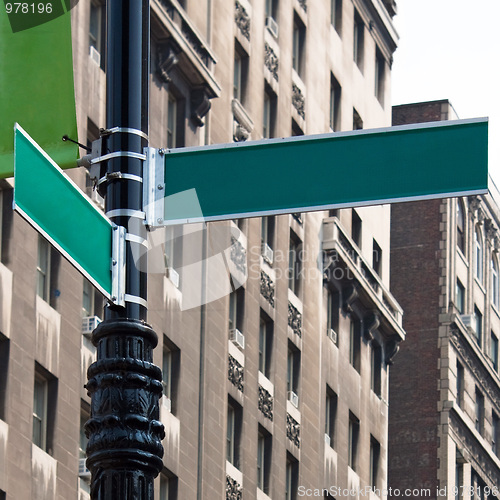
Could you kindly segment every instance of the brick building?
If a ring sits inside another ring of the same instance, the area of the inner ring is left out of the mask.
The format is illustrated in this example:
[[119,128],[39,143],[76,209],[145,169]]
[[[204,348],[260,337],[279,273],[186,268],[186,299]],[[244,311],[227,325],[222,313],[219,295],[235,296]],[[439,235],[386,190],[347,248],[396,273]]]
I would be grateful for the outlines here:
[[[381,206],[234,221],[166,230],[159,260],[150,257],[153,267],[148,282],[149,319],[160,339],[154,361],[163,368],[164,395],[161,402],[161,418],[166,427],[164,469],[157,481],[157,499],[295,499],[307,489],[387,487],[388,367],[403,337],[401,309],[390,292],[390,207]],[[390,70],[397,39],[392,20],[396,8],[393,0],[254,0],[151,0],[150,138],[152,147],[181,147],[390,125]],[[89,337],[95,322],[103,316],[104,299],[44,240],[11,210],[11,181],[2,185],[2,248],[0,272],[0,499],[17,500],[89,499],[89,478],[85,463],[86,438],[82,428],[89,415],[89,399],[83,387],[88,366],[96,356]],[[79,1],[72,11],[76,95],[80,142],[95,140],[105,123],[104,3]],[[103,202],[91,188],[85,170],[76,169],[69,174],[99,206]]]
[[[405,311],[403,323],[407,336],[392,370],[390,387],[389,486],[394,489],[430,488],[431,497],[489,499],[490,490],[500,485],[500,453],[499,440],[500,390],[498,342],[500,327],[498,266],[500,199],[495,186],[491,181],[490,194],[483,196],[394,204],[391,209],[391,288]],[[457,117],[450,103],[445,100],[393,107],[393,125],[452,119]],[[470,494],[470,486],[475,488],[474,496]]]

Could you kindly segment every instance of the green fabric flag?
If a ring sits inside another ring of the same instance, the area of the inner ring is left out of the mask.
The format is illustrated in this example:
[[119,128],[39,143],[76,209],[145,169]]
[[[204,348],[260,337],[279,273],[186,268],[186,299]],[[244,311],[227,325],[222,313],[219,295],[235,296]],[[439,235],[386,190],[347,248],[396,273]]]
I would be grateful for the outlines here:
[[14,163],[14,124],[18,122],[61,168],[75,167],[78,152],[76,144],[61,141],[64,134],[76,141],[77,135],[72,56],[71,18],[66,1],[54,0],[42,0],[35,3],[0,2],[0,178],[13,177]]

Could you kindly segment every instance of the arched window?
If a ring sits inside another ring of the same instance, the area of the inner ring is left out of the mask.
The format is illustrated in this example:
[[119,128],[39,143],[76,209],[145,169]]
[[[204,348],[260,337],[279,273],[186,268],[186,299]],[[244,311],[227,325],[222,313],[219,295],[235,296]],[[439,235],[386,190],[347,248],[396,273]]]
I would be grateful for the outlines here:
[[474,264],[475,266],[475,275],[477,279],[481,282],[483,282],[483,245],[482,238],[480,233],[479,228],[476,227],[475,232],[475,260]]
[[498,308],[499,306],[499,283],[498,264],[495,257],[492,257],[491,262],[491,301],[494,306]]
[[462,252],[465,256],[465,213],[462,199],[457,199],[457,212],[456,217],[457,217],[456,221],[457,231],[457,246]]

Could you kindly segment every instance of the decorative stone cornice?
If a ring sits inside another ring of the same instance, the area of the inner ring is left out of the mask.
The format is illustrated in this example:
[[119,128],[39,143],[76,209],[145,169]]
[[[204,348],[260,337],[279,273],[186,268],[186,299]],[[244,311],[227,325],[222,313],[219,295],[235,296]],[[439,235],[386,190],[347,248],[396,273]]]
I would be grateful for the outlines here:
[[210,98],[209,99],[208,89],[204,87],[200,87],[191,91],[191,119],[196,126],[200,127],[204,126],[203,117],[207,114],[211,107]]
[[291,415],[287,413],[286,422],[286,431],[287,437],[295,446],[300,447],[300,425]]
[[469,205],[470,213],[474,216],[475,211],[479,208],[481,201],[478,195],[473,195],[468,197],[468,201]]
[[484,224],[485,234],[486,238],[490,243],[490,244],[494,245],[494,242],[497,235],[497,229],[494,224],[492,220],[492,219],[487,218],[489,219],[485,219]]
[[292,83],[292,103],[301,118],[305,120],[305,98],[300,88],[294,83]]
[[288,324],[292,329],[294,333],[301,337],[302,319],[302,315],[294,305],[289,301],[288,304]]
[[234,264],[239,271],[246,274],[247,263],[246,260],[246,251],[244,247],[239,240],[232,236],[231,237],[231,259]]
[[392,365],[393,363],[394,358],[399,351],[400,347],[400,345],[399,347],[400,341],[393,339],[391,339],[386,342],[385,347],[385,361],[387,365]]
[[228,475],[226,475],[226,497],[225,495],[226,500],[242,500],[242,488],[240,484],[235,480]]
[[171,81],[171,78],[169,74],[173,68],[178,62],[179,60],[177,56],[180,50],[175,43],[169,42],[158,46],[157,53],[157,65],[156,72],[160,80],[168,85]]
[[243,393],[244,387],[244,368],[233,356],[229,355],[228,376],[229,381],[239,390]]
[[244,7],[236,0],[235,5],[235,22],[242,34],[246,39],[250,41],[250,33],[251,21],[250,17]]
[[263,413],[264,417],[269,419],[269,420],[273,421],[273,398],[269,392],[261,386],[259,384],[259,397],[258,406],[259,410]]
[[373,340],[375,330],[379,327],[380,323],[380,313],[377,311],[371,311],[366,314],[363,321],[364,329],[364,336],[367,341]]
[[265,272],[261,270],[260,288],[260,292],[263,297],[267,300],[272,307],[275,305],[274,300],[275,287],[274,283],[271,279]]
[[279,58],[269,44],[266,41],[264,49],[265,49],[264,60],[265,65],[272,75],[275,80],[279,82],[278,70],[279,72]]

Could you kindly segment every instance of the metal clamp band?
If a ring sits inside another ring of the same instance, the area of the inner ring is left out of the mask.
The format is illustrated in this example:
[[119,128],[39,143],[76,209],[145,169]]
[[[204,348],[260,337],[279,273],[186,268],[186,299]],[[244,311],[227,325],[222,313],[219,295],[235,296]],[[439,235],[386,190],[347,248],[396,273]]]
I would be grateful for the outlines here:
[[104,177],[100,178],[97,184],[100,185],[105,182],[111,180],[121,179],[126,180],[130,180],[142,183],[143,179],[139,176],[137,175],[119,172],[113,172],[105,175]]
[[145,212],[137,210],[129,209],[115,209],[113,210],[107,211],[105,215],[110,218],[113,217],[125,216],[128,217],[134,217],[138,218],[142,220],[145,219]]
[[147,239],[146,239],[134,234],[127,233],[125,237],[127,241],[136,243],[141,245],[149,249],[149,245]]
[[124,294],[124,300],[125,302],[134,303],[141,305],[146,308],[147,308],[147,302],[144,298],[128,294]]
[[92,159],[91,164],[99,163],[113,158],[120,157],[127,157],[139,159],[143,161],[147,160],[146,159],[146,155],[140,153],[128,151],[117,151]]
[[127,133],[137,135],[145,139],[149,142],[149,138],[147,134],[144,132],[140,130],[132,128],[124,127],[114,127],[110,129],[106,129],[103,134],[104,135],[109,135],[115,133]]

